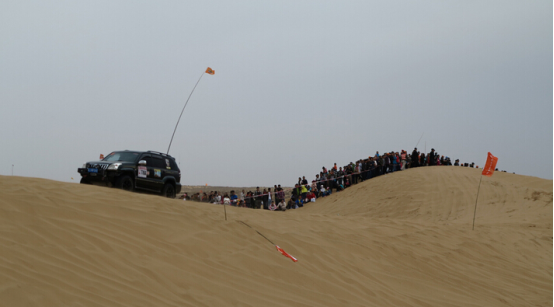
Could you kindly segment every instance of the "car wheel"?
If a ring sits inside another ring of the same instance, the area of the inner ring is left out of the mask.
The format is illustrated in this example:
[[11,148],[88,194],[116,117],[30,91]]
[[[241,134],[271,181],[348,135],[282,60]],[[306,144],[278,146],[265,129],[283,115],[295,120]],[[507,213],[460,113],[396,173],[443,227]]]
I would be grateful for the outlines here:
[[89,185],[91,184],[90,180],[89,180],[86,178],[81,178],[80,180],[80,184],[89,184]]
[[175,198],[176,195],[174,186],[172,184],[168,183],[166,183],[163,188],[162,192],[162,196],[164,196],[168,198]]
[[133,180],[130,176],[126,175],[125,175],[118,178],[116,183],[116,187],[127,191],[133,191],[134,189],[134,184]]

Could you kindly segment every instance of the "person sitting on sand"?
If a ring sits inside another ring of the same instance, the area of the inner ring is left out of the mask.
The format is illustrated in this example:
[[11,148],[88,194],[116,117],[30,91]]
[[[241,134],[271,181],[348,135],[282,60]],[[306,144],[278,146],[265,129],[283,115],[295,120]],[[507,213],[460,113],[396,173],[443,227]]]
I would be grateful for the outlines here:
[[296,200],[296,206],[297,208],[302,207],[303,207],[303,206],[305,202],[306,201],[302,198],[300,198]]
[[286,206],[286,209],[296,209],[296,206],[295,201],[291,198],[290,198]]
[[231,193],[230,199],[231,203],[230,202],[231,206],[237,206],[237,204],[238,196],[236,195],[234,190],[233,190],[229,193]]
[[314,192],[312,191],[310,191],[307,195],[307,201],[314,202],[315,202],[316,198],[316,196]]
[[326,190],[324,186],[322,185],[319,193],[319,197],[325,197],[326,195]]
[[274,211],[277,209],[277,204],[276,206],[275,202],[272,201],[268,208],[269,210]]
[[286,209],[287,206],[284,200],[284,199],[277,205],[277,209],[276,210],[286,211],[287,207]]
[[221,202],[221,195],[218,194],[220,193],[216,193],[216,194],[210,197],[207,198],[210,199],[210,202],[216,204],[220,204]]
[[226,192],[224,196],[223,195],[223,199],[221,203],[222,204],[227,205],[231,205],[230,204],[231,201],[229,196]]

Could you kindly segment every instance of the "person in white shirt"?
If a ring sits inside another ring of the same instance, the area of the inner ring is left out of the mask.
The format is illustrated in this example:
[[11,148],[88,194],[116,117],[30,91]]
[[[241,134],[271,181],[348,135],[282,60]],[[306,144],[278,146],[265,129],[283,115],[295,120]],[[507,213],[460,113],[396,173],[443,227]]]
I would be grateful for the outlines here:
[[324,186],[322,184],[320,191],[320,197],[325,197],[326,195],[326,190]]

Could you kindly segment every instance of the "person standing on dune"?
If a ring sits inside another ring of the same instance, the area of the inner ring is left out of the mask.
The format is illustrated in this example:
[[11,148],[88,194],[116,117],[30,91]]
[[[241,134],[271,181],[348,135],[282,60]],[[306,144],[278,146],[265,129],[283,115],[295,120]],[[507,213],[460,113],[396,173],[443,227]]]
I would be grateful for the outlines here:
[[267,199],[267,203],[270,204],[271,204],[274,199],[272,197],[272,193],[271,188],[268,188],[267,195],[268,193]]
[[261,192],[259,187],[257,187],[255,192],[254,193],[255,199],[254,208],[256,209],[260,209],[262,205],[263,199],[262,192]]
[[337,181],[339,185],[342,185],[343,183],[344,172],[342,167],[340,167],[336,174],[337,178]]
[[263,209],[268,210],[269,210],[269,199],[268,192],[265,188],[262,193],[262,203]]
[[419,164],[418,157],[417,148],[414,148],[414,149],[411,156],[412,163],[411,167],[417,167]]
[[406,169],[407,155],[406,151],[402,150],[401,153],[401,166],[400,170],[404,170]]
[[302,203],[306,202],[307,195],[308,191],[308,185],[306,184],[307,185],[302,185],[300,189],[301,197],[301,203],[304,204]]
[[[299,183],[295,184],[295,188],[292,191],[291,196],[291,200],[295,203],[293,204],[298,205],[299,201],[299,199],[301,196],[301,191]],[[296,207],[296,206],[292,208],[293,209],[297,208]]]
[[434,148],[432,148],[430,153],[429,153],[427,157],[428,165],[431,166],[436,164],[436,159],[435,152]]

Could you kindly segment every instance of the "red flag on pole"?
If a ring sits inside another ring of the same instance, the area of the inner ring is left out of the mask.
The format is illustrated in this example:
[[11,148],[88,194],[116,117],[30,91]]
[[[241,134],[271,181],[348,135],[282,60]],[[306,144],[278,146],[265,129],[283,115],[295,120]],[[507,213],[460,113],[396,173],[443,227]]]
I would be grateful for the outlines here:
[[208,67],[205,72],[206,73],[212,75],[216,74],[215,73],[215,70],[214,70],[209,67]]
[[483,170],[482,175],[490,177],[493,175],[498,159],[498,158],[494,156],[489,152],[488,153],[487,160],[485,166]]
[[299,261],[294,257],[287,253],[282,249],[279,246],[275,245],[278,251],[279,251],[285,256],[289,258],[295,262]]

